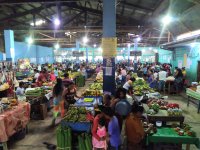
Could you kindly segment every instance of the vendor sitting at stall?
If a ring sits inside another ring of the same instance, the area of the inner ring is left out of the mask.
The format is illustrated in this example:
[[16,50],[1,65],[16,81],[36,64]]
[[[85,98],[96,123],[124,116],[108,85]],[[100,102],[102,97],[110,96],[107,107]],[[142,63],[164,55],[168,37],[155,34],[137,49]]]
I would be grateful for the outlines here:
[[74,104],[76,101],[75,97],[76,98],[81,98],[81,97],[77,95],[77,91],[75,85],[74,81],[73,83],[72,81],[69,86],[67,86],[69,87],[65,89],[63,95],[65,98],[65,109],[69,109],[68,108],[70,104]]
[[21,82],[20,81],[19,86],[16,91],[16,95],[19,96],[23,96],[24,94],[25,89],[24,88],[24,84],[25,83]]

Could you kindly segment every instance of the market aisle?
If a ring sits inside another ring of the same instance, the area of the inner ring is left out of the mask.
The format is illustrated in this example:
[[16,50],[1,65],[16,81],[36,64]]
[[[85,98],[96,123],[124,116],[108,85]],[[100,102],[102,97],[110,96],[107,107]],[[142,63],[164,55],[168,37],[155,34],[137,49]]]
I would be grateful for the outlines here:
[[[50,126],[52,119],[52,112],[50,112],[49,111],[48,116],[45,120],[31,120],[29,124],[29,132],[24,139],[16,141],[17,140],[15,140],[8,142],[8,146],[9,150],[45,150],[47,149],[43,142],[47,142],[52,144],[56,144],[56,127],[54,128],[50,127]],[[79,87],[77,92],[79,96],[85,88],[86,89],[89,85],[89,84],[94,82],[94,78],[93,77],[87,80],[86,79],[86,83],[84,87]]]

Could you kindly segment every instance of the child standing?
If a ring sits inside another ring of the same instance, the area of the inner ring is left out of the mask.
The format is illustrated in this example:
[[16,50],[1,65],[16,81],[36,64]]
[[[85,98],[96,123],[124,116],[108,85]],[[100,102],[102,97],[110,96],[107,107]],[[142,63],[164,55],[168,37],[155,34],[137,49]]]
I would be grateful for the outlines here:
[[94,137],[92,137],[93,150],[98,150],[96,149],[105,150],[107,149],[106,137],[107,133],[106,135],[105,120],[105,118],[103,117],[101,117],[99,121],[98,126],[97,134],[100,138],[100,140],[98,140]]

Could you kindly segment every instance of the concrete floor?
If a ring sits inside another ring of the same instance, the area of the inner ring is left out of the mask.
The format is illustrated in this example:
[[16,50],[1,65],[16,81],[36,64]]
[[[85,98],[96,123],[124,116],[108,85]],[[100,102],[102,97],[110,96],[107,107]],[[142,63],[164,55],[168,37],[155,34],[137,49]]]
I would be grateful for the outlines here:
[[[43,143],[44,142],[48,142],[52,144],[56,144],[56,138],[55,129],[57,128],[51,128],[50,126],[52,117],[52,113],[50,112],[49,111],[48,116],[45,120],[31,120],[29,124],[29,132],[24,139],[17,141],[16,140],[8,143],[9,150],[45,150],[47,149]],[[179,96],[169,95],[168,101],[171,102],[175,102],[179,103],[183,111],[183,115],[185,116],[185,123],[187,123],[191,125],[193,130],[197,133],[197,137],[200,137],[200,114],[197,114],[197,107],[191,104],[190,107],[187,107],[187,101],[186,97],[182,97],[185,95],[183,93],[183,96]],[[79,94],[87,87],[89,83],[92,83],[92,81],[87,81],[85,87],[81,88],[79,88],[78,93]],[[191,145],[191,150],[197,150],[196,146]],[[185,149],[185,146],[183,146],[183,149]]]

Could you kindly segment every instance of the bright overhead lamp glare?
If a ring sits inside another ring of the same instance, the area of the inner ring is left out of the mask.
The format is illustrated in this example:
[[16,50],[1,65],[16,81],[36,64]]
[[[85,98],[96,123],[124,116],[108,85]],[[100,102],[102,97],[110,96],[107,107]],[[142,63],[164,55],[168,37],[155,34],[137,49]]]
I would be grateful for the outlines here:
[[100,47],[99,46],[98,51],[102,52],[102,48]]
[[172,21],[172,17],[168,15],[166,16],[162,19],[162,21],[163,25],[167,25],[171,23]]
[[136,39],[138,43],[139,42],[141,41],[141,37],[139,37]]
[[93,47],[96,48],[96,44],[94,44]]
[[[40,26],[45,23],[45,20],[40,20],[42,19],[35,21],[35,26]],[[34,22],[31,22],[30,25],[33,26],[34,26]]]
[[152,47],[149,47],[149,50],[152,50]]
[[130,47],[131,45],[129,42],[127,46]]
[[89,41],[87,37],[85,37],[87,36],[83,37],[83,43],[85,44]]
[[29,43],[27,44],[32,44],[33,42],[33,41],[32,37],[28,37],[27,42]]
[[56,43],[54,47],[56,50],[60,48],[60,46],[57,42],[57,45]]
[[60,24],[60,20],[57,18],[54,19],[54,24],[55,26],[59,26]]

